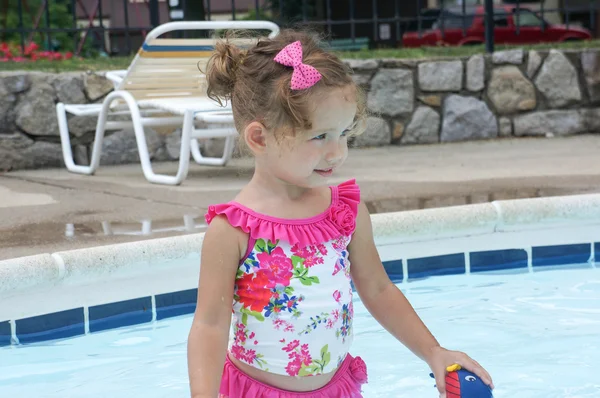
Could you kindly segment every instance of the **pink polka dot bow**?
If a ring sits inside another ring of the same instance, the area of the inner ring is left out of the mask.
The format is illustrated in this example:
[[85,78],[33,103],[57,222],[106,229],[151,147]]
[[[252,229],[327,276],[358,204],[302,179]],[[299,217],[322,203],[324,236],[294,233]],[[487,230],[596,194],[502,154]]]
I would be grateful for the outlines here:
[[303,55],[302,46],[299,40],[288,45],[281,50],[273,60],[283,65],[293,67],[293,70],[290,87],[294,90],[300,90],[308,88],[312,86],[320,80],[322,76],[314,67],[303,63]]

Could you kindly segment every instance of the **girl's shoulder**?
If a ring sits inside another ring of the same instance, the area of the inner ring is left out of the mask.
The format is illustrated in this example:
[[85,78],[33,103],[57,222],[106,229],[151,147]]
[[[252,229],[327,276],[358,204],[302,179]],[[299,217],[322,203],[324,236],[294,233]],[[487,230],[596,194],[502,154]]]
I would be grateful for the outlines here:
[[274,217],[257,212],[235,201],[209,206],[205,218],[209,225],[216,216],[224,216],[231,225],[240,229],[254,239],[284,240],[292,244],[298,244],[305,246],[322,243],[337,238],[341,235],[351,236],[356,226],[356,218],[360,201],[360,188],[353,179],[331,187],[331,204],[324,212],[310,218],[292,219]]

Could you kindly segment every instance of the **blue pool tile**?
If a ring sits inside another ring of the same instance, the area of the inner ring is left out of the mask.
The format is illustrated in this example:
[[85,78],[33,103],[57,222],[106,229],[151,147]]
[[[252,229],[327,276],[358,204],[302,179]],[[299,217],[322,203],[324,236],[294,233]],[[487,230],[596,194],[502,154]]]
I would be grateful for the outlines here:
[[402,260],[394,260],[390,261],[382,262],[387,273],[391,280],[396,281],[396,280],[401,281],[404,277],[403,273]]
[[583,244],[563,245],[532,247],[532,266],[539,266],[566,265],[573,264],[581,264],[589,261],[591,254],[591,243],[585,243]]
[[84,322],[84,312],[82,307],[73,309],[16,320],[16,334],[20,343],[30,343],[48,340],[66,338],[84,334],[85,333]]
[[407,265],[408,267],[408,280],[430,276],[439,275],[458,274],[465,273],[465,258],[463,253],[456,254],[452,254],[420,258],[408,259]]
[[12,344],[11,343],[11,327],[9,321],[2,321],[4,322],[0,322],[0,346],[4,346]]
[[192,313],[195,311],[197,299],[197,288],[188,290],[157,295],[155,296],[157,320]]
[[89,308],[89,324],[90,332],[94,332],[138,324],[152,321],[152,302],[151,297],[144,297],[135,299],[112,303],[94,306]]
[[527,268],[528,260],[526,251],[522,249],[509,249],[507,250],[483,251],[470,253],[470,266],[471,272],[480,272],[504,269]]

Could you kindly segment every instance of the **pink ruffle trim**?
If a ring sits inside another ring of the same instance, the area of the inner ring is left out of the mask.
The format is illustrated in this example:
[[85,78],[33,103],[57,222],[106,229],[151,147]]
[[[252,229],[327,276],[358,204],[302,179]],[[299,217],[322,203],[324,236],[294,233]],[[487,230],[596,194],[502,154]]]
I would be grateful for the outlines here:
[[360,201],[360,189],[353,179],[332,187],[332,203],[326,211],[314,217],[303,219],[287,219],[272,217],[257,213],[236,202],[231,202],[210,206],[205,217],[208,224],[218,215],[225,215],[232,226],[238,227],[254,239],[284,240],[293,245],[307,246],[325,242],[344,236],[351,236],[356,226],[356,218]]
[[362,386],[368,382],[367,370],[364,361],[359,357],[353,357],[348,354],[346,358],[329,383],[325,386],[315,391],[303,392],[293,392],[280,389],[264,384],[250,377],[237,368],[228,358],[226,360],[220,386],[220,393],[219,397],[232,398],[264,397],[277,398],[362,398]]

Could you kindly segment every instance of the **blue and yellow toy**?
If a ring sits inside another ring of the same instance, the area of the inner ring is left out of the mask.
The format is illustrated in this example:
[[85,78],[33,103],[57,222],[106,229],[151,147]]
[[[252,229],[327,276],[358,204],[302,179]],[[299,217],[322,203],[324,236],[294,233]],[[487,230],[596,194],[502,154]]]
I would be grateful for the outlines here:
[[[446,383],[446,394],[447,398],[493,398],[492,389],[482,381],[479,377],[455,364],[447,368],[447,374],[445,379]],[[430,373],[431,378],[435,376]]]

